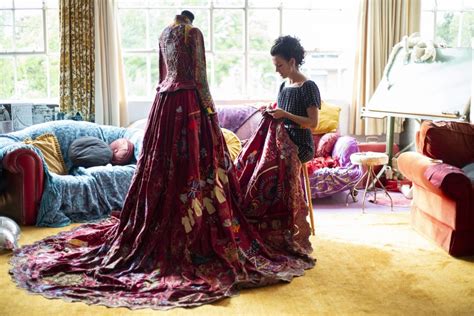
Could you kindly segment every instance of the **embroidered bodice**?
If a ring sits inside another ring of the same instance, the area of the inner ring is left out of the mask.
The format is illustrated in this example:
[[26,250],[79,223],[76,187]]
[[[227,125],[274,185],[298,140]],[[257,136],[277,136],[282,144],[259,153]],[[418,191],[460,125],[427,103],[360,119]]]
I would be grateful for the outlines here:
[[204,108],[214,109],[213,101],[209,89],[207,79],[204,42],[202,32],[197,28],[192,26],[186,18],[180,15],[177,15],[174,22],[163,31],[160,37],[159,44],[159,61],[160,77],[157,92],[170,92],[182,89],[197,89],[200,100]]

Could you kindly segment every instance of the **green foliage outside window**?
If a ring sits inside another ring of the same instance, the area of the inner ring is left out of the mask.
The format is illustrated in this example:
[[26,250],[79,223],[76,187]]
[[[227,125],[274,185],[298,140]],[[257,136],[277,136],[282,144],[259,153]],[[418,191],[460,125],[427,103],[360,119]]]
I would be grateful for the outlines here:
[[[438,21],[436,29],[437,41],[445,44],[450,47],[471,47],[471,41],[474,37],[474,11],[462,12],[464,13],[452,12],[442,12],[438,13]],[[459,33],[461,21],[462,22],[461,33]],[[460,42],[458,46],[458,41]]]

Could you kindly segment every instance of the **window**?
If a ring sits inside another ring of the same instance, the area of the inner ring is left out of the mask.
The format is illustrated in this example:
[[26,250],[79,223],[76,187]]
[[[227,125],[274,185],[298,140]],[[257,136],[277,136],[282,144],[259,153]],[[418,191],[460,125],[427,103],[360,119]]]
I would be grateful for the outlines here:
[[58,0],[1,0],[0,6],[0,99],[58,99],[59,87],[59,54],[60,46]]
[[449,47],[472,47],[474,39],[474,0],[422,0],[421,35],[428,38],[432,38],[437,43],[443,44]]
[[275,71],[269,52],[274,40],[280,35],[287,34],[299,37],[308,53],[302,71],[318,84],[324,98],[349,98],[352,78],[349,71],[352,67],[356,35],[357,1],[343,0],[324,1],[320,0],[285,0],[279,1],[261,0],[119,0],[120,30],[129,98],[152,98],[158,79],[158,39],[161,32],[182,9],[189,9],[195,14],[196,18],[193,24],[201,29],[205,38],[208,78],[214,99],[220,100],[237,99],[274,99],[282,79]]

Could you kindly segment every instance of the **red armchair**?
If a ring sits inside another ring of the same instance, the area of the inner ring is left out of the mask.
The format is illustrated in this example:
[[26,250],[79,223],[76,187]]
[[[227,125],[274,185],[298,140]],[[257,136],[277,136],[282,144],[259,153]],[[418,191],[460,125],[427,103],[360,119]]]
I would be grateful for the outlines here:
[[43,169],[43,163],[40,158],[34,151],[24,148],[19,148],[5,155],[3,161],[3,172],[2,177],[5,185],[3,190],[0,190],[0,214],[11,218],[23,225],[35,225],[37,214],[43,191],[43,178],[44,174]]
[[435,242],[453,256],[459,256],[474,255],[474,188],[470,180],[461,168],[474,162],[474,124],[455,122],[438,122],[424,121],[416,135],[416,142],[417,152],[409,152],[401,154],[398,159],[398,166],[403,175],[413,182],[413,200],[411,210],[411,224],[416,230]]

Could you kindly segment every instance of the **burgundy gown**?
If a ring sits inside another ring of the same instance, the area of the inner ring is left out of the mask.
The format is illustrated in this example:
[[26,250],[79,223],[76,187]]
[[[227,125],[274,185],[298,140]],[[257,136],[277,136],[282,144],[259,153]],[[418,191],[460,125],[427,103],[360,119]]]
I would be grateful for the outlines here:
[[[307,213],[302,196],[298,176],[299,168],[296,148],[284,134],[279,142],[276,138],[271,142],[255,137],[239,159],[241,168],[238,176],[243,177],[243,195],[236,172],[227,152],[207,84],[205,54],[202,33],[178,15],[174,23],[165,29],[160,38],[160,84],[149,118],[143,142],[143,146],[132,183],[119,218],[113,217],[97,223],[86,224],[16,250],[11,260],[13,280],[21,287],[47,297],[110,306],[163,309],[181,306],[195,306],[233,295],[241,288],[255,287],[289,280],[315,265],[315,260],[310,257],[309,228],[304,219]],[[256,206],[254,196],[268,197],[265,186],[253,187],[251,179],[259,178],[254,163],[265,157],[273,157],[273,186],[288,192],[275,191],[279,199],[270,203],[266,200]],[[262,129],[282,134],[281,124],[267,118],[262,123]],[[271,150],[278,150],[277,144],[291,147],[276,160]],[[264,153],[255,153],[254,148],[258,147],[263,148]],[[276,213],[272,222],[272,208]],[[249,211],[242,211],[251,204]],[[260,215],[265,221],[259,222]]]

